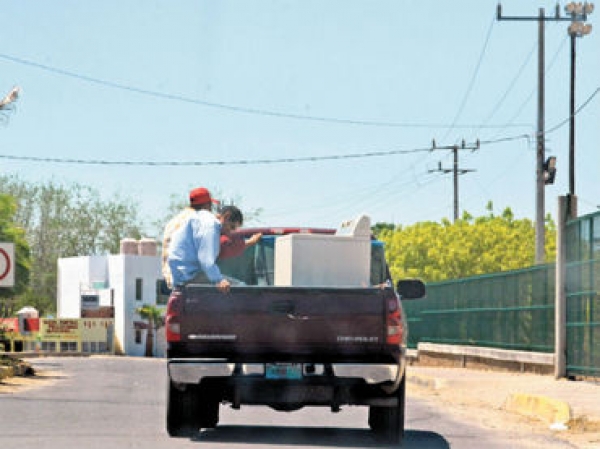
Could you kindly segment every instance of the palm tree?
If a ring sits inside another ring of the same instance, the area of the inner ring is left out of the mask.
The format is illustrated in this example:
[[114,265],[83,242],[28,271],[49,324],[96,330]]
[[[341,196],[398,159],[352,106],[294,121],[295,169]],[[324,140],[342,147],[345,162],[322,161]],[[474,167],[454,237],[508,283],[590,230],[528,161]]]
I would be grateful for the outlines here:
[[147,320],[148,324],[146,339],[145,357],[153,357],[154,353],[154,339],[156,331],[164,325],[163,314],[162,310],[152,305],[145,305],[135,310],[141,318]]

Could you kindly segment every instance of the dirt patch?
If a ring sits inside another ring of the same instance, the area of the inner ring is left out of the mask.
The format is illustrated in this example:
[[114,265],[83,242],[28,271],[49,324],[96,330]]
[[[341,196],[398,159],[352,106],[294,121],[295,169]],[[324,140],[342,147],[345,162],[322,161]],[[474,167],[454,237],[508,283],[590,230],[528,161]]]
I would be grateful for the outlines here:
[[34,376],[15,376],[6,378],[0,381],[0,394],[11,394],[45,386],[49,386],[67,377],[56,371],[36,370]]

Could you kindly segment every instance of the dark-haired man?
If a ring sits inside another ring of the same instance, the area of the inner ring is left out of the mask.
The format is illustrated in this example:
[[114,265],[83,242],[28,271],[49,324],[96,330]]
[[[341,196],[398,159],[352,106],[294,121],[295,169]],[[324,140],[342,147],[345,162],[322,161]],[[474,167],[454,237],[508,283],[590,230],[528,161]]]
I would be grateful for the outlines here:
[[243,224],[243,216],[240,210],[234,206],[224,206],[216,216],[211,212],[213,201],[208,190],[204,188],[198,188],[190,191],[190,207],[194,210],[181,212],[184,215],[170,236],[170,241],[168,245],[167,258],[174,289],[190,282],[209,282],[213,284],[223,293],[227,293],[230,288],[230,282],[222,275],[216,262],[220,249],[220,233],[229,234]]

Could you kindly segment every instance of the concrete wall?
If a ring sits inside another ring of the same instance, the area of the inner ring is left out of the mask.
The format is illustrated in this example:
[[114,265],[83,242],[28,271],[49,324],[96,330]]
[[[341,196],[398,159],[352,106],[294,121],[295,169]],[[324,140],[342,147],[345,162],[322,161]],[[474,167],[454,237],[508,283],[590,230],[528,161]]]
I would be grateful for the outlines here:
[[106,256],[86,256],[82,257],[63,258],[58,260],[58,277],[57,312],[60,317],[67,318],[81,318],[81,294],[86,291],[92,290],[94,283],[101,282],[107,280],[108,268],[106,261]]
[[[135,323],[143,321],[135,311],[144,305],[156,305],[156,281],[162,278],[160,266],[160,258],[156,256],[114,255],[109,257],[108,263],[109,267],[109,284],[114,290],[115,323],[116,335],[126,355],[143,356],[145,351],[145,341],[146,331],[142,331],[141,343],[136,343],[136,336]],[[138,279],[141,279],[142,287],[140,300],[136,296],[136,284]]]
[[[156,281],[162,278],[159,256],[120,255],[74,257],[58,259],[58,287],[57,310],[60,318],[79,318],[81,314],[81,295],[83,291],[97,293],[100,297],[100,306],[114,306],[115,338],[125,354],[135,356],[144,356],[145,349],[146,330],[141,330],[141,342],[136,344],[136,322],[145,323],[135,311],[144,305],[156,305]],[[160,356],[164,355],[164,342],[156,342],[159,350],[154,352]],[[136,283],[141,280],[141,298],[136,298]]]

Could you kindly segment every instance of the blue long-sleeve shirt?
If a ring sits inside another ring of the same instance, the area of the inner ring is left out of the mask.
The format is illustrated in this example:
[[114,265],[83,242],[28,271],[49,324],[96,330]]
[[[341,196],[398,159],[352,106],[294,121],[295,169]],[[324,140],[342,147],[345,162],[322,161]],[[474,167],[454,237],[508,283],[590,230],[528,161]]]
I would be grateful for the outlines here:
[[200,271],[204,272],[210,282],[217,283],[224,279],[216,262],[220,248],[220,242],[221,224],[211,212],[204,210],[200,210],[190,216],[184,224],[173,234],[170,244],[168,261],[173,279],[173,285],[182,285],[192,280]]

